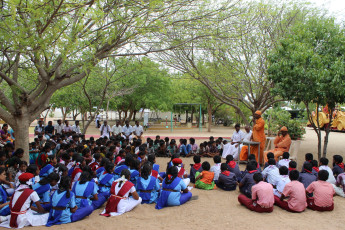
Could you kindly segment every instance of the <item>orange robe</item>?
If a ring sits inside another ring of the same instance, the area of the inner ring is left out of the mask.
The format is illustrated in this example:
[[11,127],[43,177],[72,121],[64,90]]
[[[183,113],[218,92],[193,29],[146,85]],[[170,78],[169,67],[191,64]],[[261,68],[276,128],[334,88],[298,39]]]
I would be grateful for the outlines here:
[[284,136],[277,136],[274,141],[275,149],[269,150],[270,151],[265,151],[264,155],[265,161],[266,162],[268,161],[267,156],[268,153],[270,152],[274,153],[274,157],[277,162],[278,160],[278,158],[283,155],[284,152],[288,152],[290,148],[291,143],[291,139],[289,135],[290,134],[288,134],[283,137]]
[[[263,161],[263,156],[265,145],[266,137],[264,131],[265,121],[260,117],[261,118],[257,119],[253,128],[253,141],[256,142],[260,142],[260,162],[258,163],[262,163]],[[250,152],[256,156],[256,160],[258,161],[258,145],[254,145],[252,146],[251,147]]]

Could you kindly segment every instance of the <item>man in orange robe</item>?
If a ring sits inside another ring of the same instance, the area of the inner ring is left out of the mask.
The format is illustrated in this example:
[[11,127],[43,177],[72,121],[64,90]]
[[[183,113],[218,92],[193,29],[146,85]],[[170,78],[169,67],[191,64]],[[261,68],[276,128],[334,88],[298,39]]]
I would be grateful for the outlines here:
[[274,153],[274,157],[277,162],[278,160],[278,158],[283,155],[284,152],[288,152],[290,148],[291,143],[291,139],[288,133],[288,131],[287,127],[283,126],[278,133],[278,134],[274,141],[275,149],[269,150],[270,151],[265,151],[264,155],[265,161],[266,162],[268,161],[267,156],[268,153],[270,152]]
[[[251,140],[255,142],[260,142],[260,163],[264,162],[263,161],[263,156],[265,145],[266,137],[264,131],[265,122],[262,118],[261,115],[262,115],[261,111],[256,111],[254,115],[255,120],[254,123]],[[240,160],[243,161],[247,160],[248,154],[248,148],[247,146],[243,146],[241,150],[240,156]],[[252,145],[250,151],[250,153],[255,155],[256,157],[257,162],[258,160],[258,151],[259,146],[257,145]]]

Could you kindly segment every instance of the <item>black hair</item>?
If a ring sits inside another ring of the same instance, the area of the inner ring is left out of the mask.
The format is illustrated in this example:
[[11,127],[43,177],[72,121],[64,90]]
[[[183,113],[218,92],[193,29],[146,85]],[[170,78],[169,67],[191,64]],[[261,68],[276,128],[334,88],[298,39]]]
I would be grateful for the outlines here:
[[335,155],[334,154],[333,159],[335,162],[335,163],[339,164],[343,162],[343,157],[339,155]]
[[291,171],[290,172],[289,177],[291,181],[296,180],[298,180],[299,176],[299,172],[297,170],[293,170]]
[[318,173],[318,179],[323,181],[327,181],[329,177],[329,174],[327,170],[320,170]]
[[113,163],[109,163],[105,165],[105,170],[106,172],[111,174],[112,172],[113,174],[113,170],[115,166]]
[[86,154],[90,153],[90,149],[88,148],[86,148],[82,150],[82,155],[84,158]]
[[139,170],[140,165],[140,161],[136,159],[133,159],[131,165],[131,169],[134,170],[132,169]]
[[22,154],[24,154],[24,150],[22,148],[18,148],[17,151],[16,149],[12,156],[16,156],[17,157]]
[[289,163],[289,167],[292,168],[297,168],[297,162],[293,161],[290,161]]
[[35,175],[38,168],[36,164],[31,164],[27,167],[26,171],[27,173],[31,173],[31,174]]
[[197,155],[195,155],[194,157],[193,155],[193,159],[194,163],[200,163],[201,161],[201,157]]
[[228,169],[228,165],[226,163],[222,163],[221,166],[221,171],[227,171]]
[[270,152],[268,153],[267,154],[267,159],[275,158],[274,157],[274,153]]
[[289,152],[284,152],[283,155],[283,159],[289,159],[290,155]]
[[6,172],[6,168],[2,167],[0,167],[0,174],[3,174],[1,173]]
[[155,155],[154,154],[150,154],[149,156],[148,154],[148,162],[150,162],[153,166],[155,159]]
[[309,162],[305,162],[303,166],[305,170],[309,171],[310,173],[312,170],[312,164]]
[[65,161],[68,160],[70,160],[71,157],[70,156],[67,152],[60,155],[62,156],[60,158]]
[[275,165],[276,163],[275,159],[274,158],[270,158],[269,160],[268,158],[268,164],[271,165]]
[[236,125],[235,123],[235,128],[240,128],[240,124],[238,122]]
[[8,166],[11,167],[12,167],[16,164],[18,164],[18,166],[21,162],[21,161],[18,157],[14,156],[16,157],[11,157],[8,161]]
[[60,163],[59,163],[56,165],[56,169],[58,173],[62,173],[68,171],[68,169],[64,164]]
[[209,171],[211,167],[209,162],[208,161],[204,161],[202,164],[202,166],[203,170],[208,171]]
[[[127,169],[123,169],[121,172],[121,176],[120,174],[121,178],[122,176],[126,176],[124,177],[128,180],[130,180],[130,176],[131,174],[129,170]],[[122,187],[121,186],[123,182],[124,181],[120,180],[118,187]]]
[[191,144],[195,144],[195,139],[193,138],[191,138],[189,139]]
[[288,175],[288,168],[285,166],[281,166],[279,169],[280,176],[281,175]]
[[107,152],[105,156],[106,158],[111,159],[109,158],[113,157],[113,153],[111,152]]
[[95,160],[99,160],[97,159],[101,158],[101,154],[99,153],[95,153],[93,156]]
[[19,165],[20,166],[24,165],[28,166],[28,163],[25,161],[21,161]]
[[323,157],[321,158],[320,159],[320,163],[323,165],[328,165],[329,161],[327,158]]
[[318,167],[318,163],[317,160],[313,160],[311,161],[312,167]]
[[167,171],[167,176],[165,178],[165,184],[171,184],[178,175],[178,168],[175,166],[170,167]]
[[254,181],[258,183],[258,182],[263,181],[263,177],[262,174],[258,172],[259,173],[255,173],[253,176]]
[[110,161],[108,158],[102,158],[101,163],[100,161],[100,166],[102,167],[106,167],[104,166],[106,165],[111,162]]
[[80,184],[84,184],[89,181],[91,181],[92,177],[92,176],[88,170],[84,171],[84,169],[80,176],[79,183]]
[[306,153],[305,155],[305,159],[306,161],[310,161],[313,160],[313,154],[311,153]]
[[256,158],[254,154],[250,154],[248,157],[248,161],[251,160],[256,160]]
[[147,154],[145,152],[141,152],[141,150],[138,154],[138,156],[145,156]]
[[231,155],[227,155],[226,158],[226,163],[230,163],[228,162],[233,161],[233,156]]
[[131,166],[132,162],[134,159],[132,154],[128,153],[125,158],[125,165],[130,166]]
[[66,197],[69,198],[70,196],[70,177],[66,176],[65,176],[61,178],[60,182],[58,187],[60,188],[56,191],[59,193],[63,193],[62,192],[66,191]]
[[42,179],[38,182],[41,185],[45,185],[55,180],[55,181],[59,181],[60,177],[58,174],[59,173],[53,172],[51,173],[47,176]]
[[221,157],[218,155],[217,155],[213,157],[214,163],[221,163]]
[[246,167],[247,171],[252,171],[256,169],[257,168],[257,164],[255,164],[256,162],[255,163],[251,161],[248,162]]
[[141,170],[141,177],[145,179],[146,180],[148,179],[151,174],[152,168],[151,164],[148,162],[146,162],[143,166]]

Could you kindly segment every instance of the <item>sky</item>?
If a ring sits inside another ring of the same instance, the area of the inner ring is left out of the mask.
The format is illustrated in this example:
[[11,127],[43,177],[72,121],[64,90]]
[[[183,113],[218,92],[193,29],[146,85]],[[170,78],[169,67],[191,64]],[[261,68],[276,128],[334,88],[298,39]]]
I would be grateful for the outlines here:
[[314,3],[316,7],[324,8],[328,10],[337,20],[339,22],[344,22],[345,20],[345,0],[308,0],[308,2]]

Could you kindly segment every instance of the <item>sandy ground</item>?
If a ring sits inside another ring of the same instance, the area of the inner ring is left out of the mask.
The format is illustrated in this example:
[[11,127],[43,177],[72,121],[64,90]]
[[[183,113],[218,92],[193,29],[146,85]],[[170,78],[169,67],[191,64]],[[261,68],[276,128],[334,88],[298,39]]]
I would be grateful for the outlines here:
[[[239,194],[238,190],[230,192],[220,190],[206,191],[196,189],[192,189],[193,196],[198,196],[199,199],[188,202],[182,206],[165,208],[159,211],[155,209],[154,205],[141,205],[130,212],[126,213],[121,216],[107,218],[99,215],[102,210],[96,210],[88,217],[84,220],[66,225],[54,226],[49,229],[100,229],[104,230],[109,229],[211,229],[279,229],[291,230],[300,229],[341,229],[343,226],[342,218],[345,211],[345,199],[338,196],[334,197],[335,207],[334,212],[327,212],[323,213],[309,210],[299,214],[289,213],[275,206],[274,211],[269,214],[260,214],[250,211],[239,204],[237,198]],[[149,131],[144,134],[148,135],[175,136],[231,136],[233,131],[229,129],[220,128],[214,130],[211,134],[204,132],[200,133],[195,130],[183,131],[179,131],[172,134],[168,131]],[[316,135],[313,130],[309,129],[301,145],[298,158],[298,168],[301,169],[305,152],[312,152],[316,158],[317,142]],[[345,156],[345,133],[331,133],[328,151],[330,159],[333,154],[340,154]],[[165,168],[168,158],[158,158],[157,163],[161,165],[161,170]],[[183,159],[188,171],[192,162],[191,158]],[[46,227],[31,228],[29,229],[46,229]],[[204,159],[209,161],[213,164],[212,159]]]

